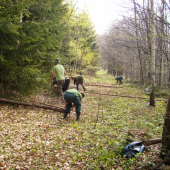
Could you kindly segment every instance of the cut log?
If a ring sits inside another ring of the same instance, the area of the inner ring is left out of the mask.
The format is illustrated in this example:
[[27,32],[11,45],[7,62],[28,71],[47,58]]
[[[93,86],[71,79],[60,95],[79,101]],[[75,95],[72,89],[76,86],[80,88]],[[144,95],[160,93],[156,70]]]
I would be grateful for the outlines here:
[[[160,143],[162,142],[162,138],[156,138],[158,139],[154,139],[142,140],[141,142],[146,146],[147,146],[155,144]],[[126,140],[130,142],[135,142],[140,140],[137,140],[133,138],[129,137],[127,137]]]
[[49,110],[57,111],[63,113],[65,112],[65,109],[55,106],[56,107],[52,106],[48,106],[40,105],[29,103],[22,102],[10,100],[8,100],[0,98],[0,102],[3,102],[8,103],[21,105],[26,106],[32,107],[41,108]]
[[155,138],[157,139],[152,139],[144,140],[142,141],[145,146],[154,145],[152,144],[162,143],[162,138]]
[[105,94],[97,93],[87,92],[87,91],[84,93],[88,93],[101,95],[114,96],[122,97],[133,98],[145,99],[149,99],[148,98],[135,96],[130,96],[120,95],[116,95],[112,94],[114,95],[109,94]]
[[94,84],[83,84],[86,86],[95,86],[104,87],[117,88],[122,88],[124,87],[120,86],[106,85]]

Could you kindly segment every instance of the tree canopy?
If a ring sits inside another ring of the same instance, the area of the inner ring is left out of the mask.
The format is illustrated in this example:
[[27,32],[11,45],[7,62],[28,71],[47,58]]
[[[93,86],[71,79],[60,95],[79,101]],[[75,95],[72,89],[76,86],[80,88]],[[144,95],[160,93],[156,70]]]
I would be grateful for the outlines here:
[[[1,9],[0,16],[0,77],[0,87],[1,95],[13,96],[14,94],[9,94],[9,90],[15,92],[17,91],[23,95],[28,93],[35,88],[37,81],[41,80],[42,75],[46,73],[46,82],[55,59],[59,58],[63,64],[67,64],[71,65],[71,61],[81,69],[87,65],[95,66],[98,59],[95,31],[88,15],[85,11],[79,14],[76,11],[72,2],[67,3],[63,0],[12,0],[8,1],[0,1],[0,8]],[[78,59],[74,59],[76,55]]]

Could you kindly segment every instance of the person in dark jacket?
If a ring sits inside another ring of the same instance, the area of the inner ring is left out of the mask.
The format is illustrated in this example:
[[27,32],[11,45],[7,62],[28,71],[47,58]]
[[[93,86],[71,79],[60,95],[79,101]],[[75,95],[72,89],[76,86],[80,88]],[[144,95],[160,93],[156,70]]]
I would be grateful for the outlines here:
[[64,98],[66,102],[65,112],[63,118],[65,119],[70,112],[71,107],[72,108],[75,108],[76,106],[76,112],[77,116],[76,120],[78,121],[80,119],[81,107],[81,102],[82,98],[86,97],[85,96],[85,93],[83,92],[79,92],[78,90],[74,89],[71,89],[67,90],[64,94]]
[[120,84],[124,84],[122,83],[123,77],[124,76],[119,76],[114,79],[118,81],[116,83],[120,82],[118,83]]
[[86,90],[84,84],[84,80],[82,76],[81,75],[79,76],[71,77],[71,78],[74,82],[74,86],[76,83],[77,89],[78,91],[79,89],[79,85],[80,83],[83,88],[85,92]]

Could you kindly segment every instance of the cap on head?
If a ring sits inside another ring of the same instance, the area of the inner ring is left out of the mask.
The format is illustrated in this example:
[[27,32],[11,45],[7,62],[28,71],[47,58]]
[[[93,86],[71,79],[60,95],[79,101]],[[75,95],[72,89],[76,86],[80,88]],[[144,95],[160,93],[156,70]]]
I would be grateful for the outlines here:
[[55,63],[60,63],[60,61],[57,57],[57,59],[55,59]]

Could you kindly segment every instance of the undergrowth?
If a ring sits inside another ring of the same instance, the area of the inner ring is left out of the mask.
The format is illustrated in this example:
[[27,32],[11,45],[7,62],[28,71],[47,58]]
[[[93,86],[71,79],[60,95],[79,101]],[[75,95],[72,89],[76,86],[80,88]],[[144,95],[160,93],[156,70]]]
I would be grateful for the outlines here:
[[[166,103],[160,100],[156,102],[156,107],[149,107],[149,99],[143,90],[128,86],[126,86],[126,83],[120,86],[115,84],[114,77],[100,72],[95,77],[85,76],[85,83],[96,83],[106,85],[113,85],[113,88],[98,86],[87,86],[87,91],[86,96],[82,102],[82,107],[81,120],[77,122],[75,112],[71,113],[66,120],[63,120],[61,113],[30,107],[12,106],[1,104],[0,117],[1,122],[0,125],[0,167],[8,169],[56,169],[60,170],[73,169],[75,170],[84,169],[106,170],[111,169],[141,169],[145,167],[148,169],[162,160],[159,159],[160,145],[156,145],[151,147],[145,152],[138,154],[136,158],[130,159],[122,158],[121,153],[123,149],[128,143],[126,140],[128,132],[133,133],[137,141],[139,140],[151,138],[160,138],[162,134],[163,122],[163,118],[166,111]],[[146,99],[123,97],[120,96],[123,95],[141,97],[146,97]],[[164,165],[160,168],[165,169]],[[119,96],[110,96],[116,94]]]

